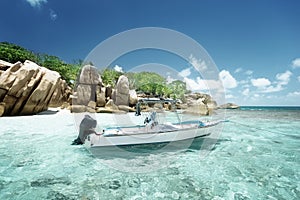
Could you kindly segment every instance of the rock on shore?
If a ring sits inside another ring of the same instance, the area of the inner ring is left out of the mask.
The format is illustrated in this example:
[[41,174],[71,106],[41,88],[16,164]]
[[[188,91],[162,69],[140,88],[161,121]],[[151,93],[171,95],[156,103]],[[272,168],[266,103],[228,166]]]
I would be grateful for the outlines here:
[[121,75],[118,80],[116,87],[116,95],[115,104],[118,105],[124,105],[128,106],[129,104],[130,99],[129,94],[129,82],[127,77],[123,75]]
[[47,110],[50,105],[60,105],[67,100],[69,94],[71,90],[67,85],[65,81],[61,79],[61,76],[56,72],[40,66],[33,62],[28,60],[26,60],[23,64],[20,62],[13,64],[6,69],[1,71],[0,76],[0,116],[29,115],[38,113]]
[[73,100],[72,101],[71,112],[77,113],[84,112],[112,113],[118,113],[133,112],[135,111],[134,107],[137,102],[137,95],[135,91],[129,91],[129,82],[127,77],[123,75],[120,76],[116,85],[116,88],[112,88],[110,85],[104,86],[100,75],[95,66],[85,65],[82,69],[79,76],[75,90],[72,96]]
[[220,105],[219,108],[222,109],[237,109],[241,107],[233,103],[225,103],[227,104]]
[[185,113],[191,114],[208,115],[212,114],[213,110],[215,110],[217,106],[217,105],[216,101],[213,100],[211,96],[207,94],[197,93],[191,93],[193,94],[186,95],[187,104],[186,109],[184,112]]

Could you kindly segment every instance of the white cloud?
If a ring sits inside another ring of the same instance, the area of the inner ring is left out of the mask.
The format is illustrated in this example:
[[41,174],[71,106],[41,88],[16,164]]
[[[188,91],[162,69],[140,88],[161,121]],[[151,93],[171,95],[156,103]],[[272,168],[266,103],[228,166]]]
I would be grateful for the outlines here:
[[219,73],[219,76],[223,84],[224,88],[227,88],[228,89],[237,87],[237,82],[235,78],[231,75],[229,71],[223,70]]
[[196,78],[196,80],[191,79],[186,77],[184,77],[183,81],[186,83],[187,87],[187,89],[193,91],[206,90],[210,90],[221,89],[223,88],[221,83],[220,81],[212,80],[204,80],[199,77]]
[[282,85],[279,84],[275,86],[270,86],[265,88],[265,89],[260,92],[264,93],[269,93],[276,92],[280,91],[284,89],[282,86]]
[[245,74],[250,76],[251,75],[253,74],[253,71],[249,70],[248,69],[245,73]]
[[187,89],[192,91],[207,90],[208,90],[208,86],[207,85],[203,80],[198,77],[196,81],[192,79],[186,77],[185,76],[183,81],[186,82]]
[[242,68],[237,68],[234,72],[234,73],[238,73],[242,71]]
[[293,69],[298,68],[300,67],[300,58],[297,58],[293,60],[292,63],[292,68],[295,68]]
[[50,12],[49,16],[50,14],[50,18],[53,22],[54,21],[56,20],[58,16],[56,12],[54,10],[50,9]]
[[42,5],[40,4],[47,3],[47,0],[25,0],[33,7],[37,7],[38,8]]
[[300,97],[300,91],[296,91],[294,92],[287,93],[289,94],[286,96],[293,97]]
[[190,55],[189,58],[189,60],[188,60],[190,64],[198,70],[203,71],[201,70],[206,70],[207,68],[207,66],[204,60],[198,59],[196,58],[192,55]]
[[49,16],[50,14],[50,18],[53,22],[54,21],[57,19],[57,15],[55,11],[51,9],[50,8],[50,12]]
[[168,75],[166,80],[168,84],[171,83],[177,79],[172,78],[170,75]]
[[269,80],[270,79],[265,78],[251,79],[251,84],[259,89],[257,92],[264,93],[269,93],[281,91],[285,89],[283,86],[287,85],[289,82],[292,74],[291,72],[287,70],[287,71],[283,73],[278,73],[276,76],[276,80],[278,81],[274,81],[272,84]]
[[276,79],[280,82],[277,83],[280,85],[287,85],[290,80],[290,76],[293,74],[291,72],[287,70],[286,72],[279,74],[276,75]]
[[245,96],[248,96],[250,91],[249,88],[245,88],[247,89],[243,90],[242,94]]
[[179,76],[184,77],[188,77],[191,73],[191,72],[190,68],[186,68],[188,69],[185,69],[178,73]]
[[300,83],[300,76],[297,77],[297,78]]
[[268,79],[264,78],[259,78],[257,79],[251,79],[251,81],[252,85],[259,88],[263,88],[267,86],[271,85],[271,83]]
[[249,80],[242,80],[237,83],[243,85],[243,87],[249,87],[248,82],[249,84]]
[[114,70],[118,72],[123,72],[123,71],[122,67],[121,67],[117,65],[115,65]]
[[234,99],[235,97],[231,94],[226,94],[225,97],[227,99]]

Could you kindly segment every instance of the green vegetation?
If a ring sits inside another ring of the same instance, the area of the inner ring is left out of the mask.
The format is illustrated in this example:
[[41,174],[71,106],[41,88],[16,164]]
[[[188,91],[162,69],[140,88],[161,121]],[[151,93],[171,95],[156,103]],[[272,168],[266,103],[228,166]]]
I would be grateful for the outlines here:
[[19,61],[23,62],[26,60],[30,60],[34,62],[51,70],[57,71],[61,75],[62,79],[66,80],[68,84],[72,86],[74,81],[75,80],[80,69],[80,62],[75,63],[71,64],[66,63],[59,58],[55,56],[44,54],[38,54],[17,45],[6,42],[0,42],[0,59],[11,63],[15,63]]
[[183,82],[179,80],[174,81],[170,83],[167,83],[166,79],[158,74],[153,72],[141,72],[139,73],[134,73],[126,74],[129,80],[130,86],[131,89],[135,89],[138,91],[144,92],[154,96],[163,97],[167,98],[180,99],[184,101],[184,94],[190,92],[186,90],[186,83]]
[[170,96],[171,98],[176,99],[180,99],[184,101],[184,94],[190,93],[191,92],[186,89],[186,83],[182,81],[178,80],[176,80],[172,82],[168,85],[169,90],[171,91]]
[[34,53],[22,47],[11,43],[5,42],[1,42],[0,45],[0,59],[4,60],[11,63],[15,63],[19,61],[23,62],[26,60],[30,60],[34,62],[38,62],[38,56]]
[[[135,89],[136,91],[145,93],[150,95],[162,97],[171,97],[171,98],[184,100],[184,94],[190,92],[186,90],[186,85],[184,82],[177,80],[171,83],[167,83],[166,79],[158,74],[153,72],[145,72],[133,73],[134,72],[125,73],[119,72],[107,67],[106,69],[100,71],[102,81],[104,85],[110,85],[114,88],[120,75],[124,75],[128,77],[130,89]],[[17,45],[6,42],[0,42],[0,59],[11,63],[15,63],[19,61],[23,62],[26,60],[30,60],[40,65],[52,70],[59,72],[62,78],[62,79],[66,80],[69,85],[73,86],[82,65],[84,61],[78,60],[71,64],[66,63],[59,58],[55,56],[45,54],[35,53]]]
[[170,83],[167,83],[165,78],[158,74],[153,72],[141,72],[137,73],[131,72],[127,73],[123,73],[115,71],[114,69],[107,68],[101,72],[101,77],[104,84],[109,84],[114,87],[117,81],[119,76],[123,74],[128,77],[130,89],[135,89],[136,91],[145,93],[153,96],[164,97],[169,98],[180,99],[184,101],[184,94],[189,93],[186,89],[186,83],[179,80],[174,81]]
[[115,86],[118,80],[119,76],[120,76],[124,73],[119,72],[109,68],[105,68],[104,70],[100,71],[102,81],[104,85],[108,85],[108,84],[112,86],[112,87],[116,87]]
[[142,72],[138,73],[127,73],[126,75],[130,81],[130,87],[131,89],[135,89],[138,91],[142,91],[146,93],[160,95],[160,97],[163,93],[162,92],[163,87],[166,85],[166,81],[163,77],[156,73],[150,72]]

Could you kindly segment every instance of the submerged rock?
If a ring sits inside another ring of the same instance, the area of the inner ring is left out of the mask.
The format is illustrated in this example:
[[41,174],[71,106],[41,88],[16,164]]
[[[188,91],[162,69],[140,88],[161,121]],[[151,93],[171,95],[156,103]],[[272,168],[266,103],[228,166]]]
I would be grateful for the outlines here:
[[49,193],[48,191],[47,198],[47,199],[52,200],[75,200],[78,198],[72,197],[68,197],[68,196],[63,194],[59,192],[54,191],[50,191]]
[[119,180],[112,180],[114,181],[110,181],[108,184],[108,188],[111,189],[115,190],[120,188],[121,186],[121,184]]
[[33,181],[30,183],[31,187],[45,187],[50,185],[59,184],[70,185],[71,183],[70,179],[65,177],[58,177],[50,176],[46,176],[41,178],[40,178],[34,181]]
[[140,179],[137,177],[133,177],[135,178],[130,178],[127,180],[127,184],[129,186],[127,187],[136,188],[140,187],[141,183]]
[[7,185],[7,183],[5,181],[1,180],[0,181],[0,192],[3,188],[4,190],[5,185]]
[[118,180],[110,180],[105,183],[100,185],[104,189],[110,189],[115,190],[119,189],[122,185],[120,181]]

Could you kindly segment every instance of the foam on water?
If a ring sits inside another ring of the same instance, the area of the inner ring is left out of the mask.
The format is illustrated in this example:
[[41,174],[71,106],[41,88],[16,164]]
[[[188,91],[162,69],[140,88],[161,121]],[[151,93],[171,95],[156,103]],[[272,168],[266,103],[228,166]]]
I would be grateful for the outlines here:
[[[228,111],[227,115],[230,121],[224,124],[223,131],[218,141],[207,157],[200,157],[200,152],[198,146],[204,141],[198,138],[187,151],[176,152],[148,153],[143,156],[138,156],[127,158],[112,157],[103,159],[96,159],[82,146],[70,146],[71,141],[77,136],[74,121],[74,116],[66,111],[62,111],[54,114],[17,117],[6,117],[0,118],[0,199],[116,199],[300,199],[300,112],[296,110],[260,110],[236,110]],[[162,160],[170,161],[164,168],[146,173],[133,173],[116,170],[107,165],[107,161],[134,168],[163,165]],[[110,125],[115,119],[113,115],[107,114],[97,114],[97,120],[104,126]],[[129,115],[123,119],[130,117],[134,121],[133,115]]]

